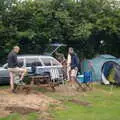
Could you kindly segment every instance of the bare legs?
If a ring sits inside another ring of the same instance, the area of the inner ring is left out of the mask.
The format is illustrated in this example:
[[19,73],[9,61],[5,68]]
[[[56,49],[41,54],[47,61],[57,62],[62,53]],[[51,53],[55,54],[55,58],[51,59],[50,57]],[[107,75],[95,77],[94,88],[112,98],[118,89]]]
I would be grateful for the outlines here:
[[27,71],[26,69],[21,69],[20,71],[21,75],[20,80],[22,81]]
[[15,75],[18,74],[16,75],[20,75],[20,81],[22,81],[27,71],[26,69],[22,68],[14,68],[16,69],[13,68],[10,72],[9,70],[10,82],[10,87],[12,92],[14,92],[16,86],[14,84]]
[[72,69],[70,73],[70,84],[74,89],[76,84],[76,79],[78,70],[76,69]]
[[15,90],[14,89],[14,76],[13,72],[9,72],[10,78],[10,83],[11,91]]

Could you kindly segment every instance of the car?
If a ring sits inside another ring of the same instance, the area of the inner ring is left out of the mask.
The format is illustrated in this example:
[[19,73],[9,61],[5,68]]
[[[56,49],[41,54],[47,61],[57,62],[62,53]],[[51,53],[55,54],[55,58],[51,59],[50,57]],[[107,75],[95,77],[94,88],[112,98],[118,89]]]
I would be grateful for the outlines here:
[[[61,63],[57,61],[54,57],[50,56],[40,55],[22,55],[18,56],[18,63],[20,67],[24,67],[26,68],[28,72],[28,76],[32,74],[32,69],[31,69],[34,64],[36,69],[35,74],[37,75],[41,75],[41,76],[45,75],[45,73],[51,74],[50,73],[52,69],[54,69],[58,71],[59,75],[59,79],[61,80],[63,79],[62,75],[63,77],[62,67]],[[0,84],[8,84],[9,82],[9,76],[8,67],[8,63],[4,64],[1,68],[0,66]]]

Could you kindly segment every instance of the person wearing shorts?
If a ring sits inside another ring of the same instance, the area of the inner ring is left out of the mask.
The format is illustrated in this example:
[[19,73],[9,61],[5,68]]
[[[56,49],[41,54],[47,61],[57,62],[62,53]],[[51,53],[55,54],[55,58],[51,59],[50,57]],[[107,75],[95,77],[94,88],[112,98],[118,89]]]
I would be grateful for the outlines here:
[[77,56],[74,52],[73,48],[72,47],[70,53],[71,57],[70,70],[71,68],[70,73],[70,83],[73,87],[75,83],[76,85],[76,80],[78,71],[79,61]]
[[24,68],[20,68],[18,63],[17,56],[18,52],[19,54],[20,48],[19,46],[15,46],[12,51],[8,54],[8,69],[10,78],[10,82],[11,90],[14,94],[15,90],[15,86],[14,85],[15,81],[15,77],[16,75],[20,75],[20,81],[22,81],[26,72],[26,69]]

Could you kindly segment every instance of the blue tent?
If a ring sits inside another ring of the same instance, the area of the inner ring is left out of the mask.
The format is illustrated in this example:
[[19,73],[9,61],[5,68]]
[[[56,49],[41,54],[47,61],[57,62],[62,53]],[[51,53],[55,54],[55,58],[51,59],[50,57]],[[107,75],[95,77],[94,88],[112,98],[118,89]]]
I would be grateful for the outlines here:
[[86,72],[92,72],[92,80],[95,81],[102,82],[104,78],[103,79],[102,77],[102,73],[103,71],[104,75],[103,77],[104,77],[108,76],[111,70],[111,67],[112,69],[114,65],[120,65],[120,59],[117,59],[116,57],[109,55],[105,54],[107,55],[100,55],[92,59],[84,59],[81,63],[81,71],[83,75],[85,71]]

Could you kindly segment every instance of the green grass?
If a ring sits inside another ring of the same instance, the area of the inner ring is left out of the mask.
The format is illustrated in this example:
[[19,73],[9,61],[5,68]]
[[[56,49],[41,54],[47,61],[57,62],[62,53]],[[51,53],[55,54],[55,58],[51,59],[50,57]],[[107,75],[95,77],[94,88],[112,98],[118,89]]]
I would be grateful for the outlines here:
[[1,90],[9,88],[11,88],[7,85],[2,85],[1,87],[0,85],[0,90]]
[[36,113],[31,113],[27,115],[24,115],[24,116],[17,113],[16,113],[9,115],[9,116],[4,118],[0,118],[0,120],[37,120],[38,116],[38,114]]
[[[86,106],[75,103],[70,102],[66,101],[65,100],[64,105],[66,109],[62,110],[53,110],[52,115],[54,116],[55,120],[120,120],[120,88],[114,88],[113,92],[111,94],[110,89],[110,87],[102,86],[95,86],[98,88],[93,91],[85,93],[87,95],[78,95],[71,98],[73,99],[77,99],[84,102],[89,102],[90,104],[90,106]],[[72,99],[67,97],[66,95],[66,99]],[[58,99],[60,98],[59,96]],[[56,96],[55,98],[57,98]]]
[[[114,86],[112,93],[110,92],[110,88],[111,87],[107,86],[96,85],[94,90],[86,92],[85,94],[81,93],[75,96],[65,96],[60,94],[56,92],[49,92],[48,90],[42,89],[38,89],[36,90],[41,91],[45,94],[56,99],[61,100],[64,107],[64,109],[57,109],[56,106],[52,105],[51,104],[49,112],[53,118],[53,120],[120,120],[120,88],[115,88]],[[32,113],[25,116],[15,113],[5,118],[1,118],[0,120],[37,120],[37,119],[39,115],[36,113]],[[76,99],[83,102],[90,103],[89,107],[81,104],[75,103],[68,101],[71,99]]]

